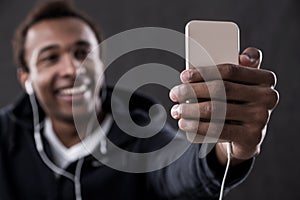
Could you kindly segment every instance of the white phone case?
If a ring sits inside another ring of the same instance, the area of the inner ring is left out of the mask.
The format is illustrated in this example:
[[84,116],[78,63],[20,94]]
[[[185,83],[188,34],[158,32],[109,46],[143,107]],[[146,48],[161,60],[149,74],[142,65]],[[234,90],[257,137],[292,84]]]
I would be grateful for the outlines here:
[[185,28],[186,42],[186,59],[187,63],[186,67],[189,68],[189,61],[196,63],[199,67],[206,66],[212,62],[207,63],[207,58],[201,57],[201,53],[199,57],[199,52],[197,52],[197,47],[193,44],[193,40],[199,44],[205,49],[212,60],[216,65],[223,63],[227,63],[238,64],[239,46],[239,28],[235,23],[231,22],[207,21],[203,21],[193,20],[188,23]]
[[[239,60],[239,28],[234,22],[204,21],[194,20],[188,23],[185,28],[185,33],[186,39],[185,43],[186,61],[186,66],[187,70],[190,66],[199,67],[215,66],[219,64],[231,63],[232,64],[238,64]],[[206,137],[193,133],[187,133],[187,137],[189,141],[196,143],[215,143],[218,141],[225,141],[223,140],[218,140],[218,138]]]

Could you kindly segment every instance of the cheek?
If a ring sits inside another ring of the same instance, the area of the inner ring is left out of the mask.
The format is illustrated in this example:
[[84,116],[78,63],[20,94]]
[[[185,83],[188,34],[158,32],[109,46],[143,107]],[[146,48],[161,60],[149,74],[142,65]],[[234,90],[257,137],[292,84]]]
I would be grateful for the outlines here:
[[104,68],[102,62],[100,60],[96,59],[97,60],[90,60],[90,61],[85,63],[85,67],[87,71],[87,75],[89,76],[91,80],[93,85],[95,86],[102,83],[104,78]]
[[53,85],[53,77],[52,73],[47,71],[48,72],[39,72],[36,76],[32,78],[32,83],[38,99],[39,99],[40,103],[44,105],[48,103],[51,99],[53,95],[53,90],[51,86]]

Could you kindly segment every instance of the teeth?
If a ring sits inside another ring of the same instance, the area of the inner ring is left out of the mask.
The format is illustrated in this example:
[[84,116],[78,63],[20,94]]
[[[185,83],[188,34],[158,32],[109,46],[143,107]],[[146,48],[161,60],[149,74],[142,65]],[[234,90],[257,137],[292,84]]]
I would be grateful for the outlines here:
[[80,85],[82,86],[76,87],[63,89],[59,91],[59,94],[64,95],[75,95],[84,93],[87,89],[87,86],[85,85]]

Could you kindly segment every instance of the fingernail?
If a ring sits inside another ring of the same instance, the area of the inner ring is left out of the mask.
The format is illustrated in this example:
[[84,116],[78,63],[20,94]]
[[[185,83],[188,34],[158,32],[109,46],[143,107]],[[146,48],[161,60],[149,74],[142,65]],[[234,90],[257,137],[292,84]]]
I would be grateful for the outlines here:
[[180,129],[185,129],[187,126],[187,124],[185,120],[184,119],[180,119],[178,122],[178,125]]
[[181,77],[182,81],[189,81],[191,77],[191,72],[187,70],[186,70],[181,73]]
[[250,62],[253,63],[257,62],[256,61],[256,59],[254,58],[250,58]]
[[177,98],[172,90],[176,89],[174,87],[170,92],[169,96],[172,101],[177,101]]
[[177,103],[177,105],[174,105],[171,110],[171,114],[174,119],[176,119],[180,118],[180,107]]
[[252,57],[248,54],[247,53],[243,53],[243,56],[244,54],[251,63],[255,63],[256,61],[256,59]]

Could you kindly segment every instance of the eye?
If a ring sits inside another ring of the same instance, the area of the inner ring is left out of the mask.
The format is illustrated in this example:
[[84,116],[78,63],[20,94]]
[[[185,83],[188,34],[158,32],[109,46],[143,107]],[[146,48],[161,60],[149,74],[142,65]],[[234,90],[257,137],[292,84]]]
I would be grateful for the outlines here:
[[79,60],[82,60],[83,61],[88,55],[90,51],[88,50],[90,49],[79,48],[81,49],[76,49],[74,52],[74,57]]
[[46,57],[42,60],[46,61],[50,61],[50,62],[58,60],[58,55],[51,55]]
[[51,54],[43,56],[39,59],[38,64],[42,64],[45,65],[45,64],[47,65],[56,63],[59,59],[59,55],[57,54]]

